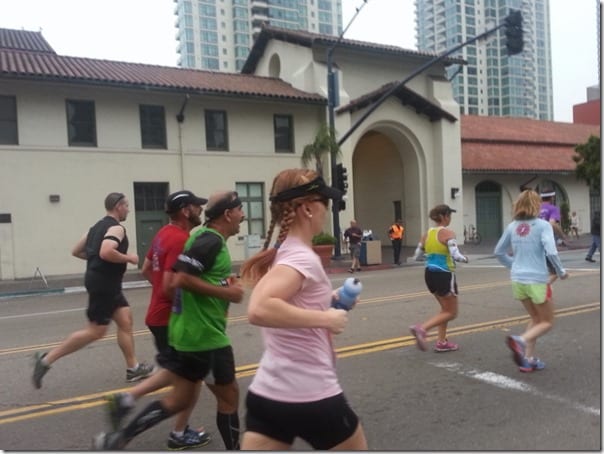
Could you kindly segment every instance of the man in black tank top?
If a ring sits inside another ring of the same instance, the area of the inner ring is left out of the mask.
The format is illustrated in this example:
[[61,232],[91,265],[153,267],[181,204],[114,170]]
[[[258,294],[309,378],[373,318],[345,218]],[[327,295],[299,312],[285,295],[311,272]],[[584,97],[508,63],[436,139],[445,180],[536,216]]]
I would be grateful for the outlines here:
[[138,265],[138,255],[127,253],[129,244],[125,228],[119,223],[125,221],[129,212],[129,205],[126,196],[121,193],[110,193],[105,199],[106,216],[89,229],[88,233],[79,240],[72,250],[72,255],[87,261],[85,277],[85,286],[89,295],[87,314],[89,322],[86,327],[71,334],[58,346],[46,353],[36,352],[32,382],[37,389],[42,386],[42,379],[56,360],[80,349],[106,335],[109,323],[114,320],[117,326],[117,339],[127,366],[126,381],[133,382],[149,376],[153,371],[153,366],[138,362],[134,352],[134,341],[132,331],[132,316],[130,307],[122,291],[122,280],[128,263]]

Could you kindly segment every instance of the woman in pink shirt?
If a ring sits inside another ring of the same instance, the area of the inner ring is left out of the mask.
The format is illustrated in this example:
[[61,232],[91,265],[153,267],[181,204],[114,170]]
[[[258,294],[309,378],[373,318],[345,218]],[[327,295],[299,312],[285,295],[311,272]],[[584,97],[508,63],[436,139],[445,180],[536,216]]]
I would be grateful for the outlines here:
[[[330,199],[340,199],[341,193],[336,189],[329,187],[315,171],[304,169],[289,169],[281,172],[274,179],[270,197],[272,218],[263,250],[244,263],[241,270],[242,280],[254,286],[248,306],[248,318],[250,323],[261,326],[265,349],[259,367],[246,396],[246,430],[240,447],[245,450],[284,450],[290,448],[296,437],[300,437],[315,449],[366,450],[367,444],[363,430],[358,418],[346,400],[337,378],[335,367],[335,353],[331,335],[342,333],[347,323],[347,311],[330,308],[335,293],[318,257],[312,250],[311,238],[322,230],[327,213]],[[279,231],[274,247],[269,247],[276,225]]]

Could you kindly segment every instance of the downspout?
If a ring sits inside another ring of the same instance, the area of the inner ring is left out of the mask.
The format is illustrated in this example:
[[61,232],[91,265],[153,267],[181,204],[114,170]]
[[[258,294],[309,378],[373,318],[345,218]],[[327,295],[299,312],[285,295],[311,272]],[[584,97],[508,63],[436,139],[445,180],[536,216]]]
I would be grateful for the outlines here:
[[190,96],[189,94],[186,94],[183,103],[179,112],[176,116],[176,118],[178,125],[178,145],[179,157],[180,179],[180,187],[183,188],[185,187],[184,174],[184,153],[182,137],[182,132],[183,124],[185,119],[184,112]]

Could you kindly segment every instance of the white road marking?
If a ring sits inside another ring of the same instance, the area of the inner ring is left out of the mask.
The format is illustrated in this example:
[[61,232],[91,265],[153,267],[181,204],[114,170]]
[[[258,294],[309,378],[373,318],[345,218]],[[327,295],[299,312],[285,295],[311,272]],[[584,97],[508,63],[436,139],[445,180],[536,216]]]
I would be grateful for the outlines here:
[[481,381],[499,388],[528,393],[543,398],[567,405],[577,410],[593,415],[600,416],[600,409],[583,405],[566,398],[551,394],[541,392],[536,387],[503,375],[492,372],[485,371],[481,371],[474,369],[463,369],[462,365],[458,363],[436,362],[429,363],[436,367],[443,368],[464,376]]

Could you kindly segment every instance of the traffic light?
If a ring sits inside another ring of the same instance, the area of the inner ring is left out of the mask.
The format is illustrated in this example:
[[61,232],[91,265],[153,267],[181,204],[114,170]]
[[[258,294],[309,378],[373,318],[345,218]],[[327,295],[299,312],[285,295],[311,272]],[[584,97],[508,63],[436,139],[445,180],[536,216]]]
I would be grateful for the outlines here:
[[505,33],[506,39],[506,46],[508,55],[515,55],[522,52],[523,48],[523,40],[522,17],[521,11],[510,9],[510,12],[504,20]]
[[341,191],[345,194],[347,192],[348,184],[348,179],[347,170],[341,163],[336,165],[335,187]]

